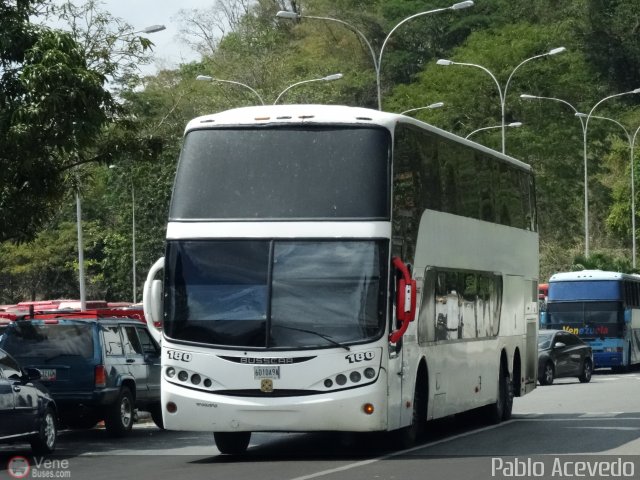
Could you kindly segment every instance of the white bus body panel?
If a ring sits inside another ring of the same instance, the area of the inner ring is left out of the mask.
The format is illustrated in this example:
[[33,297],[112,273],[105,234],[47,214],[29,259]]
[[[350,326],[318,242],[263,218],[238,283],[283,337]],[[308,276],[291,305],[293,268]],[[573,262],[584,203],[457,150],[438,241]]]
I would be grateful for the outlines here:
[[[163,368],[161,388],[162,404],[175,403],[178,409],[175,413],[163,412],[165,428],[176,430],[209,431],[225,432],[236,431],[378,431],[387,429],[387,371],[383,367],[383,347],[367,345],[349,349],[336,349],[278,352],[253,352],[234,350],[170,347],[163,346]],[[177,378],[180,371],[186,371],[190,379],[194,372],[213,382],[210,390],[228,391],[253,389],[260,392],[261,380],[254,378],[254,367],[274,366],[280,365],[280,378],[272,380],[274,390],[314,390],[320,394],[284,396],[264,394],[255,396],[224,394],[194,389],[189,380],[181,382]],[[376,369],[375,381],[363,378],[355,384],[348,377],[353,370],[361,373],[368,367]],[[347,384],[329,391],[324,385],[325,379],[334,379],[339,373],[347,376]],[[297,359],[310,358],[298,363],[256,364],[254,359]],[[351,363],[348,357],[360,352],[368,352],[374,355],[369,359]],[[374,406],[373,414],[365,414],[362,407],[367,402]],[[172,357],[180,356],[172,352],[187,353],[189,362],[168,357]],[[165,375],[168,367],[175,367],[176,373],[172,380]],[[220,357],[231,357],[237,361],[231,361]]]

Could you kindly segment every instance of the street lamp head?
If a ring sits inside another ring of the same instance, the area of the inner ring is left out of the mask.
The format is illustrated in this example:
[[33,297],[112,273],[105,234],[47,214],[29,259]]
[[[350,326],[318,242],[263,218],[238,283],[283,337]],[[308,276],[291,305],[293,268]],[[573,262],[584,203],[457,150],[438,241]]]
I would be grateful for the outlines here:
[[436,61],[437,65],[445,66],[452,65],[454,62],[450,60],[444,59],[440,59]]
[[633,90],[630,92],[634,94],[640,93],[640,88],[637,88]]
[[441,108],[444,106],[444,102],[437,102],[427,106],[427,109],[434,109]]
[[149,34],[150,33],[154,33],[165,30],[167,28],[163,25],[154,25],[146,27],[142,31],[141,29],[141,33]]
[[276,16],[277,18],[292,19],[299,19],[300,15],[297,13],[284,10],[282,10],[277,12]]
[[520,122],[512,122],[506,125],[508,127],[518,128],[522,126],[522,123]]
[[547,55],[553,55],[561,53],[567,50],[566,49],[565,47],[558,47],[553,49],[551,49],[548,53],[547,51]]
[[474,2],[470,0],[465,1],[461,2],[455,4],[450,7],[453,10],[458,10],[468,8],[473,6]]
[[210,76],[204,75],[197,75],[196,80],[199,81],[211,81],[214,79]]
[[327,81],[332,81],[340,79],[343,77],[343,74],[339,73],[335,73],[337,74],[332,74],[324,77],[320,80]]
[[525,99],[537,99],[540,97],[528,94],[522,94],[521,93],[520,98]]
[[588,115],[584,113],[578,112],[576,112],[575,115],[576,117],[581,118],[586,118]]

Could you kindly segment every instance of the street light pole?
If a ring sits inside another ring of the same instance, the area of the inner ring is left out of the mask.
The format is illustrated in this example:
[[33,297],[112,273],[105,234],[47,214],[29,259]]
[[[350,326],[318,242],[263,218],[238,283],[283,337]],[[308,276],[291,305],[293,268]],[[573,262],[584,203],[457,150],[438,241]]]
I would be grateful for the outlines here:
[[[499,125],[484,127],[477,129],[468,134],[464,139],[468,139],[473,135],[478,132],[487,130],[492,129],[496,129],[501,128],[503,127],[502,123],[501,125]],[[507,123],[506,127],[514,128],[518,128],[522,126],[522,122],[512,122],[508,124]]]
[[85,281],[84,262],[83,241],[82,218],[81,199],[79,189],[76,193],[76,210],[77,232],[78,256],[79,294],[80,292],[80,307],[81,311],[86,310],[86,288]]
[[379,69],[375,52],[371,44],[363,33],[353,25],[345,21],[331,17],[310,16],[288,11],[278,11],[276,15],[277,18],[292,19],[311,19],[338,23],[348,28],[357,34],[367,47],[371,55],[375,71],[377,76]]
[[133,174],[131,180],[131,187],[132,209],[132,294],[133,304],[137,304],[137,290],[136,267],[136,233],[135,210],[135,191],[133,181]]
[[444,106],[444,102],[438,102],[425,106],[406,110],[400,113],[401,115],[405,115],[412,112],[428,109],[430,110],[433,109],[441,108]]
[[331,21],[339,23],[345,26],[357,34],[363,41],[369,50],[371,55],[376,75],[376,82],[378,110],[382,110],[381,79],[380,75],[382,55],[387,42],[396,29],[406,22],[412,19],[429,14],[450,10],[461,10],[473,6],[474,2],[470,0],[466,0],[452,5],[451,6],[418,13],[406,18],[397,24],[389,33],[384,40],[377,59],[375,52],[371,44],[367,39],[365,35],[354,26],[344,21],[335,18],[329,17],[308,16],[299,14],[295,12],[283,11],[279,11],[275,16],[279,18],[292,19],[313,19],[325,21]]
[[236,85],[243,87],[251,91],[259,100],[262,106],[264,102],[260,94],[256,90],[249,86],[243,83],[235,81],[227,80],[220,79],[206,75],[198,75],[196,78],[197,81],[204,81],[226,83]]
[[[636,257],[635,212],[635,197],[634,174],[634,160],[633,153],[634,149],[633,146],[635,142],[635,135],[632,137],[626,127],[617,120],[607,117],[592,115],[591,118],[609,121],[619,126],[624,132],[630,147],[630,165],[631,173],[630,171],[631,180],[630,178],[631,192],[631,219],[632,241],[632,265],[635,270],[636,264]],[[576,116],[584,118],[587,114],[580,113],[576,113]]]
[[456,65],[473,67],[481,69],[489,75],[497,86],[499,95],[501,111],[501,124],[502,146],[502,154],[506,153],[505,117],[506,95],[512,78],[516,71],[522,66],[532,60],[561,53],[565,51],[565,47],[560,47],[549,50],[548,52],[530,57],[524,60],[515,67],[511,72],[503,89],[501,89],[499,82],[493,73],[486,68],[478,64],[457,62],[440,58],[436,63],[442,66]]
[[312,82],[325,81],[332,81],[340,79],[344,76],[340,73],[335,73],[337,74],[332,74],[324,77],[305,80],[297,82],[289,86],[282,91],[276,98],[273,105],[277,104],[278,100],[289,90],[294,87],[299,85]]
[[[588,216],[588,203],[587,184],[588,180],[587,175],[587,133],[589,121],[593,113],[598,106],[607,100],[624,95],[640,93],[640,88],[634,90],[611,95],[604,98],[597,102],[592,108],[584,121],[583,136],[583,156],[585,167],[585,179],[584,177],[585,185],[584,203],[585,219],[585,257],[589,257],[589,239]],[[635,238],[635,232],[634,234],[634,240]]]
[[[77,233],[78,263],[79,262],[78,270],[79,282],[80,310],[82,311],[86,311],[86,286],[84,266],[84,247],[83,243],[82,218],[81,198],[79,187],[76,193],[76,211]],[[154,33],[165,30],[165,25],[151,25],[141,30],[122,35],[116,38],[143,33],[146,34]]]
[[384,39],[378,57],[376,77],[378,104],[378,109],[382,111],[382,105],[381,82],[380,76],[382,61],[382,57],[387,43],[391,36],[400,26],[413,19],[430,14],[437,13],[449,10],[458,10],[468,8],[474,5],[473,1],[468,0],[454,4],[448,7],[421,12],[410,16],[404,19],[394,26]]

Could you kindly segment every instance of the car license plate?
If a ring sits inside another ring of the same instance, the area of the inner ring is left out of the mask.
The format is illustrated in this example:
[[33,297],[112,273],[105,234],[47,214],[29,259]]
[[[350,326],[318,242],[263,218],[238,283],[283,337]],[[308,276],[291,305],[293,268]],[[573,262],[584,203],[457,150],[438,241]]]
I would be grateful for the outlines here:
[[265,378],[274,379],[280,379],[280,366],[254,366],[254,379],[258,380],[259,379],[267,379]]
[[56,379],[56,370],[54,369],[38,369],[41,373],[41,380],[48,381],[55,381]]

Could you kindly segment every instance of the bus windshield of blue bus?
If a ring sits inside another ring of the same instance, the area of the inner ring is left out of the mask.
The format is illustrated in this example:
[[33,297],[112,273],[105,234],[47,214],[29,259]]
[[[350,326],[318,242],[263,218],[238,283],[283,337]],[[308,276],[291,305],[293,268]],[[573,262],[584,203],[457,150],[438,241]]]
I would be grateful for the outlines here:
[[372,340],[382,335],[384,329],[385,287],[388,241],[252,240],[234,240],[168,241],[166,259],[164,332],[169,338],[213,345],[267,349],[290,348],[326,348]]
[[583,338],[612,337],[622,336],[624,323],[624,316],[621,302],[549,302],[547,306],[547,317],[546,328],[566,330]]
[[173,221],[219,219],[231,220],[310,219],[364,219],[387,220],[390,216],[390,165],[391,143],[389,130],[381,128],[350,126],[314,126],[296,127],[279,125],[256,128],[227,128],[195,130],[187,134],[178,165],[169,217]]

